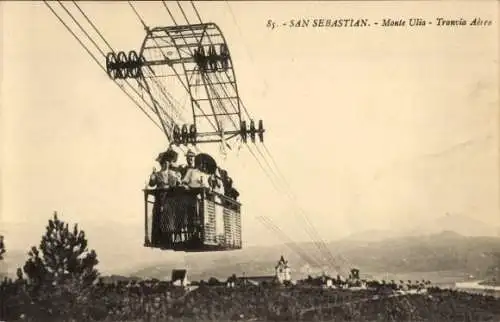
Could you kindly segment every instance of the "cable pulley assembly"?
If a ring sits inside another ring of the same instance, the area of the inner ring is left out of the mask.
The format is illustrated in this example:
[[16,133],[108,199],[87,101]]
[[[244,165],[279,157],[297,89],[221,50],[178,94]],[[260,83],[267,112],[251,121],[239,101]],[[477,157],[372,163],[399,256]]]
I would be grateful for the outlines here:
[[213,44],[207,46],[206,50],[204,46],[200,46],[194,50],[194,59],[200,71],[205,72],[224,72],[228,70],[229,66],[229,52],[226,44],[221,44],[217,46]]
[[249,135],[251,140],[254,144],[256,141],[256,135],[258,135],[259,141],[262,143],[264,140],[264,134],[265,130],[263,126],[263,121],[261,120],[258,121],[258,127],[256,128],[254,120],[251,120],[248,128],[247,125],[246,121],[241,121],[240,126],[240,133],[243,143],[247,143],[248,137]]
[[114,51],[107,54],[106,59],[106,69],[109,76],[113,80],[117,79],[138,78],[141,76],[141,68],[144,64],[145,60],[143,56],[139,57],[136,51],[130,51],[128,55],[125,52],[121,51],[117,55]]
[[189,144],[196,145],[197,141],[196,140],[197,130],[195,125],[193,124],[190,125],[184,124],[180,127],[180,126],[176,124],[173,128],[172,136],[173,144],[178,145],[176,146],[183,145],[187,145]]

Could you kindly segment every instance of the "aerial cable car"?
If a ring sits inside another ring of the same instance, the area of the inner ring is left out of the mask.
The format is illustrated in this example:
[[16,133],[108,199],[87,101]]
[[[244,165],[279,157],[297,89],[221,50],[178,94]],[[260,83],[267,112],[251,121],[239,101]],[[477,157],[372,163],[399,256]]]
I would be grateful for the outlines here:
[[[255,121],[242,118],[241,106],[233,63],[226,41],[219,27],[213,23],[148,28],[139,52],[111,52],[106,57],[107,74],[114,80],[137,79],[138,89],[149,97],[151,109],[158,118],[169,143],[169,148],[156,159],[163,167],[151,176],[151,186],[144,189],[145,233],[144,246],[161,249],[190,252],[234,250],[242,248],[241,205],[238,192],[229,173],[218,164],[214,157],[206,153],[193,154],[191,149],[197,149],[200,144],[220,145],[224,152],[238,138],[246,144],[248,136],[254,143],[257,135],[262,143],[264,130],[261,119],[255,128]],[[187,124],[176,114],[167,112],[165,101],[180,94],[185,94],[191,103],[189,114],[193,124]],[[177,167],[180,161],[178,149],[190,147],[186,157],[188,165]],[[180,180],[175,173],[182,173]]]

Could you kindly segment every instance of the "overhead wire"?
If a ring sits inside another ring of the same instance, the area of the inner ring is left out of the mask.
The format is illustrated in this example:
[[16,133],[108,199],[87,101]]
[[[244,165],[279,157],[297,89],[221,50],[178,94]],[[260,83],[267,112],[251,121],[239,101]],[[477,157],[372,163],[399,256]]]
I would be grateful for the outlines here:
[[[189,86],[189,81],[187,85],[183,82],[181,77],[177,70],[173,67],[172,68],[174,71],[175,75],[179,81],[183,86],[191,100],[193,99],[192,96],[191,91],[185,86]],[[146,30],[150,30],[149,29],[145,23],[137,9],[136,9],[130,1],[128,1],[129,6],[132,8],[135,14],[139,20]],[[166,60],[168,59],[162,49],[157,40],[154,38],[153,40],[160,52],[160,53],[164,58]],[[192,147],[197,151],[201,151],[201,149],[197,146]],[[206,115],[199,105],[198,103],[197,106],[202,112],[202,114]],[[172,126],[175,126],[175,123],[172,118]],[[172,14],[171,17],[174,22],[176,20],[175,19]],[[193,75],[194,75],[194,71],[193,70],[191,77],[190,75],[190,80]],[[168,8],[164,2],[165,8],[166,6],[168,10]],[[181,150],[184,151],[183,147]],[[185,75],[186,77],[187,79],[187,75]],[[168,91],[164,92],[168,93]],[[169,103],[173,105],[171,102]],[[152,69],[151,72],[153,72]]]
[[163,0],[162,3],[166,9],[171,18],[175,25],[178,25],[174,16],[168,7],[165,1]]
[[[70,11],[65,7],[61,1],[57,1],[60,5],[70,17],[73,21],[93,44],[101,54],[103,57],[107,57],[105,53],[78,21]],[[112,47],[103,36],[97,27],[89,18],[80,6],[73,0],[73,3],[91,26],[105,43],[111,51],[111,52],[116,53]],[[159,112],[159,111],[149,106],[153,111],[159,117],[164,133],[167,130]],[[128,80],[124,81],[139,95],[139,93],[133,87]],[[164,110],[163,112],[164,116],[166,116]]]
[[[115,51],[98,28],[80,6],[73,0],[74,4],[85,19],[104,42],[111,52],[115,53]],[[97,49],[104,58],[105,56],[104,52],[95,41],[77,20],[74,16],[63,4],[59,2],[61,6],[80,29],[87,37]],[[122,90],[148,117],[160,130],[164,131],[164,128],[157,123],[144,109],[139,102],[132,97],[123,87],[123,85],[117,82],[117,80],[113,79],[114,83],[119,86]],[[46,3],[47,5],[65,27],[86,50],[90,54],[91,54],[90,50],[85,46],[81,40],[55,11]],[[153,112],[156,113],[160,120],[162,120],[161,116],[155,110],[134,87],[130,84],[129,80],[125,79],[125,83],[131,88]],[[105,72],[107,72],[106,68],[98,61],[96,57],[92,54],[94,60],[101,68]],[[164,117],[171,118],[162,108],[161,110]],[[154,99],[152,96],[151,98],[152,102]],[[139,86],[140,82],[138,82]]]
[[[250,147],[250,146],[246,145],[249,150],[254,158],[258,161],[259,165],[269,179],[277,191],[281,190],[278,188],[274,182],[274,181],[257,157]],[[258,148],[256,145],[256,149],[263,158],[266,163],[270,168],[272,172],[272,167],[270,167],[267,161]],[[203,23],[199,14],[196,8],[192,2],[191,2],[201,24],[202,23]],[[316,246],[318,242],[315,242],[313,234],[311,234],[309,230],[308,233],[310,237],[315,243]],[[226,87],[222,87],[223,91],[225,92],[226,96],[229,96],[226,91]],[[211,45],[213,45],[213,43],[210,36],[208,36]],[[189,25],[189,21],[187,18],[185,14],[184,15]],[[181,9],[182,11],[182,7],[181,7],[179,2],[177,2]],[[206,79],[209,81],[209,77],[207,75]],[[235,108],[236,110],[236,108],[232,102],[233,108]],[[220,79],[217,80],[221,83]],[[249,115],[248,111],[247,110],[247,115]],[[218,78],[217,74],[215,77]],[[226,74],[227,76],[227,72],[226,70]],[[319,246],[318,249],[320,249]],[[227,114],[227,109],[226,112]],[[233,122],[234,124],[234,119]]]
[[[107,71],[103,64],[99,61],[94,53],[85,45],[80,37],[75,33],[58,13],[49,5],[47,1],[44,1],[45,4],[67,30],[80,44],[91,57],[98,66],[107,74]],[[83,27],[69,10],[59,1],[59,4],[73,21],[80,29],[104,58],[106,56],[101,48]],[[151,116],[131,94],[126,91],[122,84],[113,79],[113,81],[134,103],[160,130],[164,131],[164,128]],[[74,0],[73,2],[82,15],[108,47],[113,53],[115,51],[97,27],[79,5]],[[137,89],[132,86],[129,81],[125,79],[125,83],[131,88],[153,112],[155,112],[153,108],[142,96]],[[165,117],[171,117],[162,110]],[[159,113],[156,113],[161,119]]]
[[[299,209],[303,215],[303,219],[305,220],[306,226],[309,231],[308,233],[311,238],[315,241],[315,244],[328,256],[331,263],[335,261],[331,253],[327,248],[325,242],[321,239],[318,241],[314,240],[314,237],[319,235],[303,210],[304,209]],[[202,22],[201,17],[196,7],[192,1],[190,1],[193,8],[200,22]],[[271,172],[274,172],[264,156],[256,144],[256,149],[265,161],[267,165],[271,168]],[[251,118],[250,114],[241,100],[241,104],[249,119]],[[265,149],[269,156],[272,158],[270,151],[265,146]],[[291,191],[290,185],[287,183],[285,178],[284,182],[285,182],[287,188]],[[284,179],[284,176],[281,175],[281,171],[278,173],[278,177]],[[297,200],[296,196],[290,195],[293,200]],[[278,168],[274,160],[274,165],[279,172],[279,167]],[[232,12],[231,8],[228,9]],[[238,29],[240,27],[237,25]],[[233,16],[234,19],[234,13]]]
[[[293,192],[290,185],[285,177],[280,170],[274,158],[265,144],[263,144],[264,149],[267,153],[271,161],[275,167],[280,178],[284,184],[288,189],[291,198],[297,200],[297,198]],[[327,248],[326,244],[322,239],[319,245],[322,248],[329,258],[329,262],[338,270],[338,266],[336,263],[337,261],[332,254]],[[305,213],[305,219],[310,227],[313,227],[312,223],[308,219]],[[305,212],[299,205],[297,205],[298,211]],[[312,232],[313,234],[318,233],[313,230]],[[337,258],[343,261],[341,257]]]
[[[224,69],[223,71],[227,78],[228,82],[224,82],[220,80],[217,74],[215,74],[215,78],[216,77],[218,82],[224,90],[225,93],[228,98],[229,96],[226,91],[228,83],[231,84],[235,93],[238,93],[237,85],[236,83],[236,79],[231,80],[231,76],[230,76],[228,71]],[[203,22],[199,13],[193,2],[191,0],[191,4],[198,19],[200,23],[204,23]],[[189,25],[189,20],[182,7],[179,1],[176,1],[184,16]],[[212,46],[214,45],[211,36],[207,33],[206,33],[209,41]],[[238,97],[238,107],[235,107],[235,109],[239,114],[240,112],[240,101]],[[234,102],[230,101],[233,106],[234,108]],[[233,68],[232,64],[230,68]],[[249,116],[248,112],[247,115]],[[233,72],[234,74],[234,69]]]
[[[165,121],[161,116],[159,111],[161,107],[159,105],[157,101],[151,94],[151,87],[150,87],[148,82],[144,80],[144,85],[151,97],[151,100],[158,116],[164,129],[165,134],[169,140],[170,141],[171,140],[171,136],[170,131],[172,131],[172,127],[173,119],[171,119],[171,124],[167,132]],[[149,29],[148,27],[137,11],[130,1],[128,1],[128,3],[134,12],[148,34],[149,34]],[[154,77],[153,80],[155,80]]]
[[256,218],[261,221],[264,225],[269,227],[275,233],[281,237],[282,239],[286,241],[285,246],[289,248],[300,256],[304,261],[317,267],[321,266],[320,263],[304,250],[300,247],[289,237],[275,224],[272,221],[269,217],[260,216]]
[[[173,67],[172,68],[176,76],[186,91],[191,97],[190,90],[187,86],[189,86],[189,84],[185,84],[182,80],[182,79],[178,71]],[[136,15],[145,28],[147,28],[147,27],[144,21],[141,17],[139,13],[130,1],[128,1],[128,3],[133,10]],[[165,54],[156,39],[153,39],[153,40],[157,46],[157,47],[164,58],[165,60],[169,60]],[[199,109],[203,112],[202,108],[197,103],[197,101],[195,101],[198,108]]]
[[[332,266],[338,266],[334,264],[335,261],[331,253],[326,246],[324,241],[321,238],[319,241],[315,238],[319,235],[310,221],[308,220],[307,215],[302,209],[300,209],[301,213],[306,224],[306,231],[309,236],[313,241],[316,246],[320,252],[327,256],[329,261]],[[272,168],[265,157],[256,144],[256,149],[271,170],[271,172],[274,172]],[[200,15],[196,7],[191,0],[191,4],[201,24],[203,22]],[[241,104],[248,117],[251,119],[250,114],[244,105],[240,97]],[[183,14],[189,24],[189,22],[184,12]],[[177,2],[182,11],[182,8],[178,0]],[[214,44],[212,42],[209,35],[208,37],[212,45]],[[252,155],[257,159],[254,153],[251,151]],[[295,198],[291,195],[288,196],[292,199]],[[276,186],[271,178],[271,180],[276,189]],[[224,87],[222,87],[223,90],[227,93]],[[266,170],[266,174],[269,178],[269,176]],[[250,148],[247,144],[247,146],[250,151]],[[261,163],[260,165],[262,169],[263,168]],[[335,268],[338,269],[338,267]]]
[[[186,83],[185,85],[176,69],[172,67],[173,70],[178,79],[184,87],[189,96],[193,99],[191,92],[188,87],[192,78],[196,73],[196,69],[190,72],[193,73],[189,77],[187,85]],[[128,3],[131,8],[132,8],[135,14],[145,29],[149,30],[144,20],[141,16],[139,12],[133,5],[129,0]],[[165,2],[163,0],[163,4],[167,10],[173,22],[177,25],[177,23],[172,13],[169,9]],[[167,58],[161,47],[155,39],[153,39],[162,56],[166,59]],[[195,100],[197,107],[202,113],[209,121],[214,128],[215,127],[203,110],[200,106]],[[181,34],[181,36],[191,53],[192,55],[191,49],[188,45],[186,40]],[[200,148],[198,146],[194,146],[194,150],[200,151]],[[174,44],[175,46],[175,41]],[[186,77],[187,79],[187,74]]]
[[[238,23],[235,15],[228,0],[225,1],[233,21],[237,29],[241,39],[243,39],[245,38]],[[254,60],[250,50],[249,49],[249,48],[245,42],[243,42],[243,44],[249,57],[251,62],[254,63]],[[267,90],[268,86],[267,82],[265,79],[262,79],[263,81],[264,86]]]
[[[56,16],[59,20],[78,41],[84,48],[92,57],[97,64],[106,72],[106,70],[99,62],[93,53],[88,49],[79,38],[53,9],[45,0],[44,2],[47,6]],[[149,114],[145,112],[145,111],[136,100],[134,100],[130,94],[124,90],[123,86],[115,81],[115,85],[116,84],[131,98],[134,102],[150,119],[155,125],[159,127],[159,125],[153,120]],[[102,35],[96,27],[91,21],[84,13],[78,5],[77,7],[91,25],[98,33],[100,36],[106,43],[110,48],[109,44]],[[79,27],[85,32],[87,36],[94,44],[99,50],[100,48],[85,31],[81,26]],[[145,26],[144,20],[140,16],[133,6],[132,6],[140,21]],[[72,15],[68,12],[67,12],[70,16]],[[104,53],[101,51],[102,55]],[[264,167],[261,165],[262,169]],[[62,7],[66,10],[66,8]]]
[[[296,204],[294,209],[301,214],[302,214],[301,218],[305,224],[303,228],[312,240],[314,244],[321,253],[326,256],[325,260],[327,260],[331,266],[338,270],[340,266],[335,263],[337,262],[331,253],[331,251],[327,248],[326,243],[319,235],[317,231],[315,230],[313,225],[304,210],[297,204]],[[281,178],[288,188],[288,191],[285,190],[285,192],[291,200],[298,200],[291,190],[290,186],[284,177]],[[271,167],[268,162],[267,159],[261,151],[258,148],[257,150],[260,155],[265,161],[268,166]],[[281,171],[277,173],[281,175]],[[280,179],[279,175],[277,178]]]
[[[65,22],[55,10],[50,6],[46,0],[43,0],[44,3],[60,22],[67,30],[79,43],[91,57],[98,66],[106,73],[107,73],[106,69],[99,61],[94,54],[90,50],[82,41]],[[134,99],[132,95],[126,91],[122,85],[116,82],[113,82],[118,86],[134,103],[160,130],[162,130],[161,126],[153,118],[139,103],[136,99]]]
[[[210,84],[208,85],[216,97],[220,107],[223,109],[226,114],[230,114],[222,103],[222,99],[216,89],[213,83],[208,75],[201,74],[205,77],[205,81]],[[262,165],[256,156],[251,149],[249,149],[252,154],[266,174],[272,183],[276,187],[275,183],[271,177]],[[177,3],[187,23],[190,25],[190,22],[178,0]],[[223,86],[222,89],[225,93],[225,97],[229,97],[229,95]],[[207,37],[212,45],[214,45],[209,34]],[[220,84],[222,83],[216,73],[215,76]],[[237,126],[235,123],[234,119],[230,118],[236,128]],[[200,17],[198,13],[198,17],[201,24],[202,22]],[[192,32],[194,37],[194,31],[190,28]],[[168,7],[164,2],[164,5],[168,8]],[[227,70],[226,73],[227,76]],[[229,79],[229,74],[228,77]],[[233,106],[234,108],[234,103]],[[266,161],[268,160],[263,160]]]
[[146,30],[148,30],[148,26],[146,25],[144,21],[139,14],[135,8],[132,4],[131,1],[127,1],[130,6],[145,29]]
[[[198,42],[198,39],[195,34],[188,20],[182,7],[182,5],[181,7],[178,1],[177,3],[182,13],[188,24],[189,28],[193,35],[194,39]],[[218,123],[218,119],[217,119],[215,110],[213,110],[213,108],[212,101],[209,101],[213,111],[214,115],[213,114],[215,121],[215,129],[217,132],[221,132],[220,124]],[[193,55],[193,52],[186,39],[182,33],[181,32],[181,37],[184,41],[191,55]],[[168,12],[172,18],[173,22],[178,26],[178,25],[174,18],[173,19],[173,15],[171,12],[168,8],[168,7],[164,0],[163,3]],[[188,86],[190,86],[189,82],[188,81]]]
[[[216,124],[214,125],[210,120],[204,111],[200,108],[204,117],[208,119],[215,131],[220,132],[221,129],[214,111],[214,117]],[[163,6],[164,6],[175,25],[178,26],[178,24],[174,16],[165,1],[162,1]],[[193,52],[190,45],[188,43],[186,38],[182,32],[181,32],[180,36],[183,40],[190,53],[191,56],[193,56]],[[199,70],[198,66],[196,66],[187,80],[187,86],[191,87],[191,83],[192,77],[196,74],[197,69]],[[179,5],[180,10],[181,9],[182,13],[188,22],[189,26],[189,22],[181,6]],[[191,27],[190,29],[193,34],[194,38],[198,43],[198,39],[195,34]],[[189,91],[192,100],[197,101],[192,97],[192,93]],[[213,102],[210,101],[211,107]],[[204,84],[205,88],[206,86],[205,82]],[[199,107],[199,104],[196,105]]]
[[[200,14],[193,1],[190,1],[190,2],[195,13],[200,23],[203,23],[203,21]],[[244,106],[242,106],[248,118],[251,119],[250,113],[248,111]],[[237,85],[232,83],[230,84],[233,85],[233,86],[236,92],[237,92]],[[240,98],[238,101],[238,104],[241,104],[243,103]],[[228,78],[229,78],[229,75],[227,73],[227,71],[225,71]],[[210,36],[207,37],[210,39]],[[178,1],[177,1],[178,3],[180,2]]]
[[[220,106],[224,111],[227,115],[229,113],[225,108],[221,101],[221,98],[210,79],[207,75],[204,75],[205,80],[209,85],[211,89],[214,93]],[[271,182],[275,188],[279,191],[279,189],[274,182],[274,181],[260,161],[251,148],[247,144],[247,147],[252,155],[257,161],[259,165]],[[188,25],[191,27],[190,22],[179,1],[176,1]],[[225,97],[229,97],[225,87],[222,85],[222,89],[225,93]],[[219,84],[224,85],[222,81],[218,77],[215,73],[215,77],[218,79]],[[167,9],[170,15],[172,15],[170,10],[169,10],[167,5],[164,1],[163,4]],[[207,37],[212,45],[214,45],[209,34]],[[197,13],[198,18],[200,21],[200,23],[203,23],[199,14]],[[232,118],[230,118],[233,123],[233,125],[237,126]],[[192,33],[196,37],[192,28],[190,28]],[[225,71],[228,78],[230,80],[229,74]],[[177,25],[176,21],[173,19],[174,23]],[[233,106],[234,107],[233,101],[230,101]],[[187,46],[187,42],[185,40],[186,44]],[[268,161],[264,159],[266,162]]]
[[[77,8],[85,19],[90,24],[100,37],[105,43],[110,51],[114,53],[116,53],[116,52],[97,27],[90,19],[85,12],[81,8],[76,1],[72,1],[73,3]],[[168,96],[169,102],[176,100],[163,88],[162,89],[162,93],[166,96]],[[175,108],[175,105],[180,105],[178,104],[172,104]],[[145,23],[146,22],[142,21],[144,27]],[[155,77],[154,79],[153,77],[154,81],[156,81]],[[159,85],[158,82],[157,85]],[[180,116],[179,113],[178,116]]]

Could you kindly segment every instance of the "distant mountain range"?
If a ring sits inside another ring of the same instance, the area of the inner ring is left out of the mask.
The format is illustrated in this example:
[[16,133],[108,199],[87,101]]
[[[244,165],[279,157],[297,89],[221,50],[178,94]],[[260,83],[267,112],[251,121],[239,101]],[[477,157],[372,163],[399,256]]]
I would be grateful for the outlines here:
[[[226,252],[183,255],[175,252],[149,253],[148,258],[130,253],[137,251],[127,248],[119,252],[112,252],[116,263],[127,263],[118,270],[109,270],[104,274],[112,274],[169,279],[173,268],[187,268],[191,280],[207,279],[211,277],[226,278],[232,274],[261,275],[274,274],[274,266],[281,255],[285,256],[291,264],[295,277],[305,276],[326,271],[334,275],[336,271],[334,261],[343,273],[352,266],[360,268],[362,272],[373,274],[392,272],[397,273],[448,271],[458,271],[466,275],[480,276],[490,268],[493,262],[492,253],[500,252],[500,237],[494,237],[497,229],[465,216],[455,215],[447,215],[428,224],[423,224],[410,230],[373,230],[356,233],[345,238],[320,245],[312,242],[256,247],[246,247],[242,250]],[[10,274],[15,274],[15,268],[21,266],[26,259],[26,251],[8,250],[3,265],[3,270],[7,267]],[[296,251],[299,247],[304,253],[324,263],[323,267],[315,267]],[[327,260],[328,254],[319,250],[321,247],[328,250],[335,260]],[[338,259],[345,258],[345,263]]]
[[379,241],[391,238],[410,236],[419,236],[433,234],[437,234],[444,231],[449,231],[457,233],[464,236],[491,237],[500,237],[500,227],[489,225],[483,222],[467,216],[458,214],[448,214],[431,221],[425,222],[408,229],[404,229],[392,230],[388,229],[382,230],[368,230],[354,233],[343,239],[345,240],[356,241]]
[[[365,241],[344,239],[340,241],[328,243],[325,246],[335,258],[340,259],[339,255],[346,259],[346,263],[341,264],[343,273],[352,266],[360,268],[362,272],[373,274],[385,272],[400,273],[448,271],[459,271],[464,276],[472,275],[481,276],[493,263],[492,252],[500,252],[500,237],[466,237],[451,231],[446,231],[442,233],[422,236],[393,237],[378,241]],[[192,279],[207,279],[211,277],[225,278],[234,273],[240,275],[265,275],[274,273],[274,266],[282,253],[289,261],[296,277],[320,273],[327,270],[330,274],[336,274],[335,269],[327,266],[320,268],[315,268],[295,252],[291,251],[286,245],[263,247],[249,247],[239,251],[219,253],[212,255],[210,260],[202,260],[195,255],[186,257],[186,262]],[[151,265],[130,273],[135,276],[145,277],[168,278],[172,269],[178,267],[172,262],[164,262],[155,265]],[[293,244],[294,248],[300,247],[306,253],[319,259],[320,253],[316,245],[312,243]]]
[[410,233],[416,235],[425,233],[430,234],[434,234],[443,231],[452,231],[465,236],[493,236],[500,237],[500,226],[494,226],[464,215],[458,214],[448,214],[437,219],[416,227]]

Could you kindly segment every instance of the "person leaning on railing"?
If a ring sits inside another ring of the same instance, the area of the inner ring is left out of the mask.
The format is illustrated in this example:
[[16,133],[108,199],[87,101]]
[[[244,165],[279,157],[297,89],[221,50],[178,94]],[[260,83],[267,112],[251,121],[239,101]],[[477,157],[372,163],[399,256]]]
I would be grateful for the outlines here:
[[193,169],[195,167],[194,164],[195,153],[191,150],[189,149],[186,154],[185,156],[186,158],[186,165],[182,165],[178,167],[178,169],[181,175],[181,178],[184,178],[189,169]]
[[[162,244],[171,244],[173,240],[173,236],[169,231],[174,227],[173,216],[175,210],[173,209],[171,204],[165,202],[168,196],[168,192],[161,190],[155,192],[155,199],[153,207],[153,232],[152,230],[153,241],[158,241]],[[158,189],[164,189],[180,185],[180,174],[172,168],[173,163],[175,163],[177,159],[177,154],[173,149],[168,149],[166,152],[160,153],[156,161],[160,162],[161,168],[158,172],[155,168],[150,176],[149,185]],[[167,231],[163,231],[163,229],[167,229]]]
[[160,163],[161,167],[160,171],[156,171],[154,167],[149,181],[149,185],[153,187],[160,188],[164,188],[173,187],[179,185],[181,181],[180,174],[179,172],[174,170],[172,166],[177,160],[177,153],[173,150],[170,149],[165,152],[159,154],[158,158],[155,160]]
[[204,188],[208,187],[208,176],[203,170],[203,164],[199,161],[195,159],[195,163],[194,168],[189,168],[186,173],[182,180],[182,185],[191,188]]
[[219,168],[219,172],[221,176],[221,179],[224,191],[224,195],[229,198],[236,200],[239,196],[239,192],[233,187],[233,181],[231,177],[229,177],[227,171]]
[[211,190],[217,193],[224,195],[224,193],[222,181],[218,169],[216,169],[215,173],[209,176],[208,179],[208,183]]

